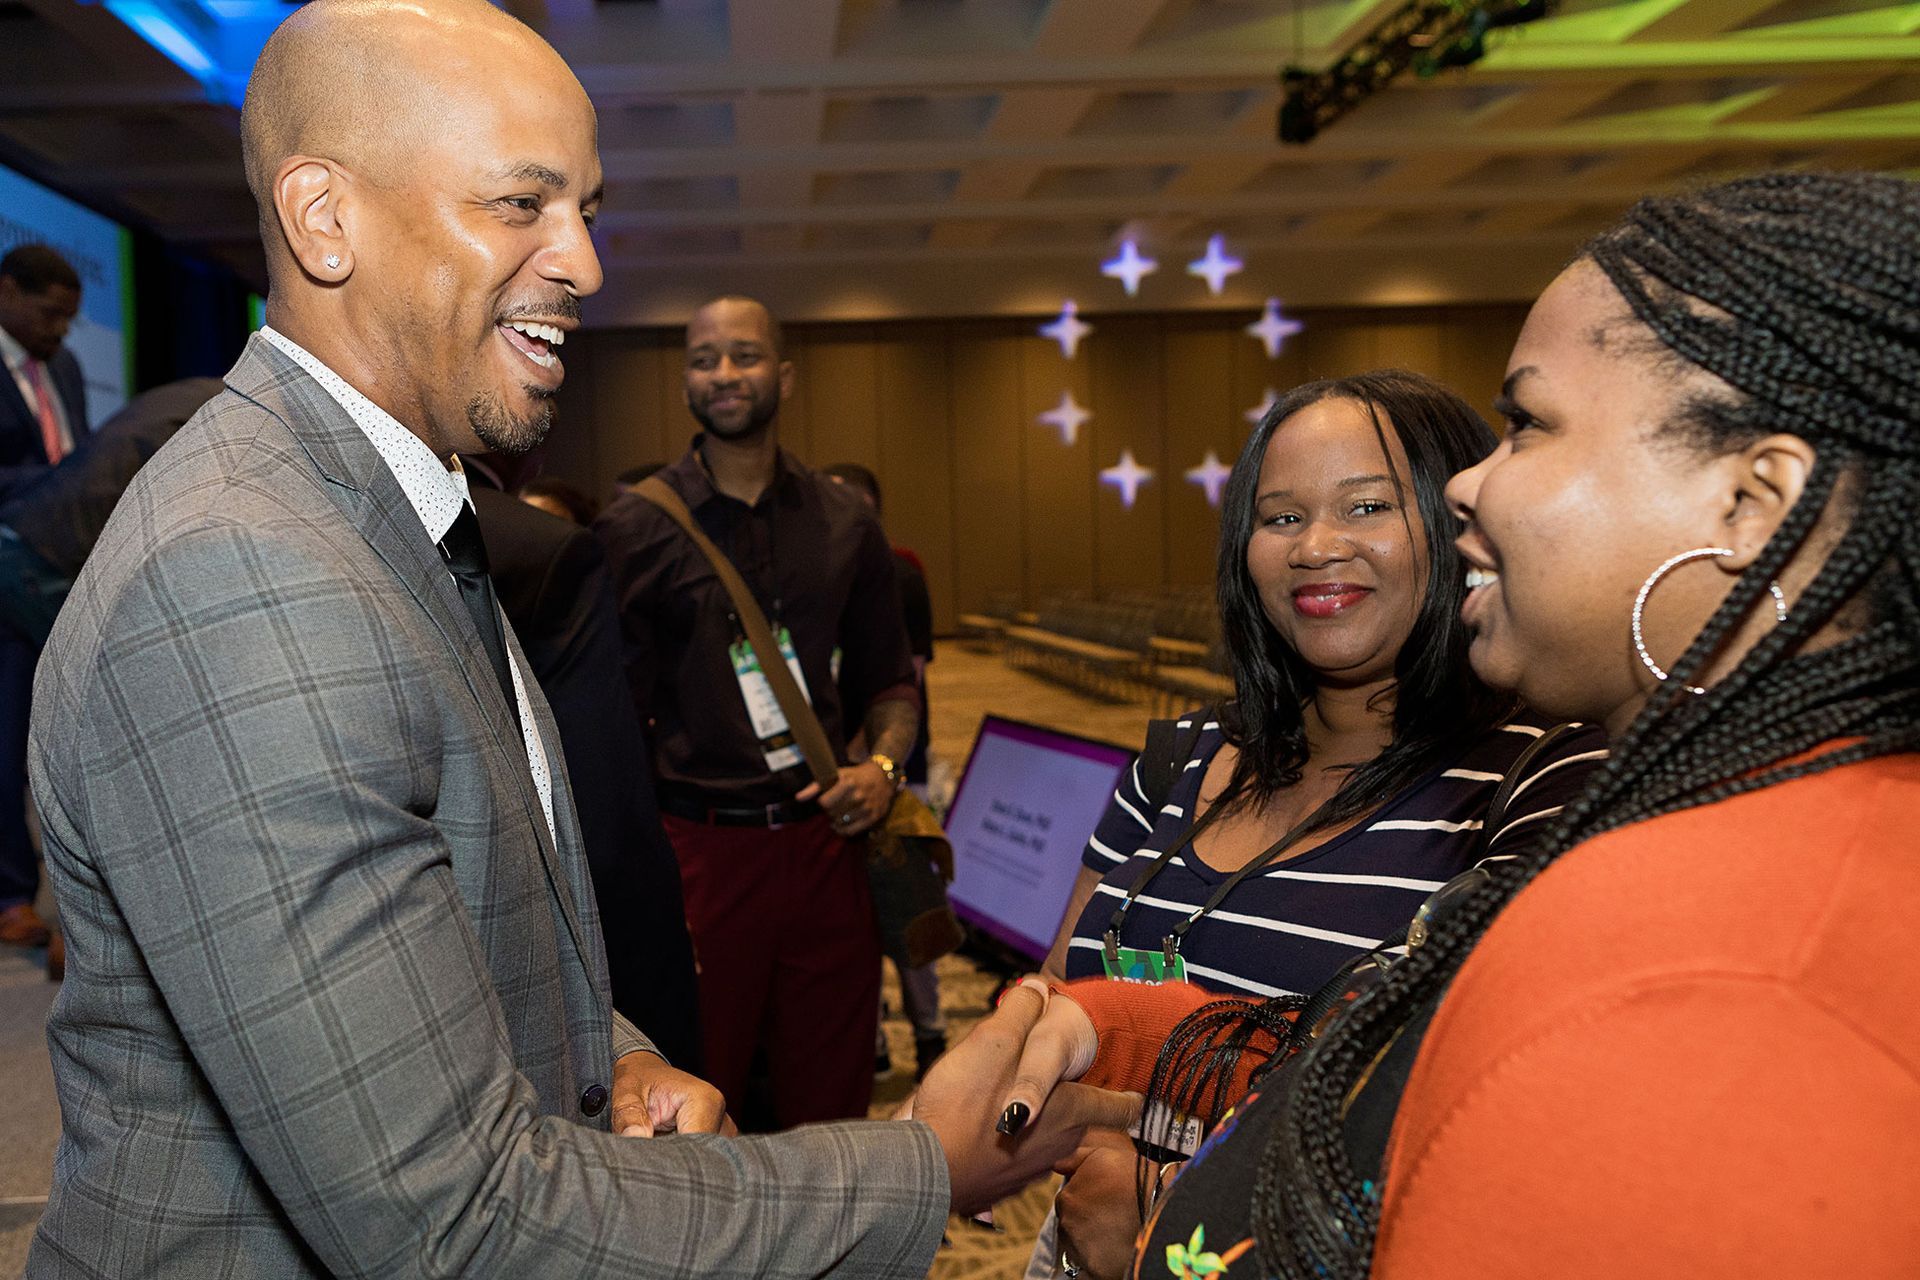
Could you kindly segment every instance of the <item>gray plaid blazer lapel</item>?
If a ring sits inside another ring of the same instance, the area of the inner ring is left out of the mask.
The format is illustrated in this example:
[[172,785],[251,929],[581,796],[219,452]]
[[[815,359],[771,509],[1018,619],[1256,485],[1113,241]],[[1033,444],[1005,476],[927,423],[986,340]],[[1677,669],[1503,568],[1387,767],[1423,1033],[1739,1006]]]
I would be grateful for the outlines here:
[[[515,766],[510,769],[535,834],[548,877],[579,954],[593,957],[597,938],[582,928],[577,901],[580,892],[558,858],[528,767],[522,734],[495,680],[475,624],[458,595],[457,586],[397,480],[371,441],[333,397],[273,344],[255,333],[224,380],[230,389],[277,416],[321,473],[344,516],[423,608],[458,661],[469,690],[482,709],[495,744]],[[578,849],[579,831],[558,746],[558,731],[510,625],[502,624],[528,694],[553,779],[554,829]]]

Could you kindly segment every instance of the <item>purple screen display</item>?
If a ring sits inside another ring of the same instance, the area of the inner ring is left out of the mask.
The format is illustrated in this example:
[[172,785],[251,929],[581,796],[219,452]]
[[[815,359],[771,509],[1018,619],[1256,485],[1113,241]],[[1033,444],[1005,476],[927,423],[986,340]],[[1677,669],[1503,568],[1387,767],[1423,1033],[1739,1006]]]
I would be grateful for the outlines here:
[[948,892],[958,915],[1036,961],[1044,958],[1063,916],[1080,863],[1080,855],[1134,753],[1126,748],[988,715],[972,751],[945,824],[955,851],[956,877]]

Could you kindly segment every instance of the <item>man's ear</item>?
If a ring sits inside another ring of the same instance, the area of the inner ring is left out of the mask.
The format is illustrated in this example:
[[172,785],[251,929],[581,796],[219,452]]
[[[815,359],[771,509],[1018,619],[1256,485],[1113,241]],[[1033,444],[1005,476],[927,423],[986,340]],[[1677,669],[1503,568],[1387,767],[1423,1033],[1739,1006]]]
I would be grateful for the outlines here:
[[782,360],[779,367],[779,384],[783,401],[792,395],[795,379],[795,368],[791,361]]
[[1724,525],[1725,543],[1735,554],[1720,560],[1723,569],[1740,572],[1753,562],[1803,494],[1818,456],[1806,439],[1779,432],[1760,439],[1726,460],[1732,473]]
[[291,253],[309,277],[324,283],[339,283],[350,277],[355,264],[346,208],[351,202],[351,178],[330,161],[309,157],[288,157],[275,176],[273,191],[276,213]]

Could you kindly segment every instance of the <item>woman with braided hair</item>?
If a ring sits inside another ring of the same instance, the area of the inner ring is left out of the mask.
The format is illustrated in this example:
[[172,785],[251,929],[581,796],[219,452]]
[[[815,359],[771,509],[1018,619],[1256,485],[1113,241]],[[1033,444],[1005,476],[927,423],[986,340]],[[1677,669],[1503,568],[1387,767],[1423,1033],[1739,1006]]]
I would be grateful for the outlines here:
[[[1536,303],[1514,352],[1501,405],[1511,428],[1497,452],[1448,486],[1475,586],[1464,607],[1476,670],[1545,713],[1604,724],[1614,753],[1533,851],[1432,902],[1425,938],[1230,1113],[1156,1207],[1131,1273],[1143,1277],[1920,1276],[1920,961],[1907,941],[1920,910],[1920,184],[1884,176],[1780,173],[1643,203],[1591,244]],[[1010,998],[1045,1003],[1011,1098],[1036,1104],[1052,1078],[1137,1087],[1180,1010],[1178,988],[1157,988],[1158,1023],[1132,992],[1121,1016],[1097,984],[1072,984],[1065,1000],[1024,989]]]

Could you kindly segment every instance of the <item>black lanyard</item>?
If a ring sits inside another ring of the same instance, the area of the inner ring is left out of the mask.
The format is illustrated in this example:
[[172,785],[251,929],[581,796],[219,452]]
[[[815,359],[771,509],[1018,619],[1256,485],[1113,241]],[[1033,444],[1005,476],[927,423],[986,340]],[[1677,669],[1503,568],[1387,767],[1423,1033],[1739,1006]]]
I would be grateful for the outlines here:
[[[1162,951],[1169,964],[1178,952],[1185,936],[1194,924],[1212,912],[1248,877],[1267,867],[1288,847],[1316,826],[1333,802],[1329,798],[1256,857],[1223,881],[1205,903],[1182,920],[1163,938]],[[1182,848],[1190,848],[1193,841],[1228,807],[1223,796],[1176,841],[1160,854],[1142,872],[1112,916],[1103,940],[1103,950],[1110,963],[1117,965],[1119,941],[1126,918],[1135,901]]]

